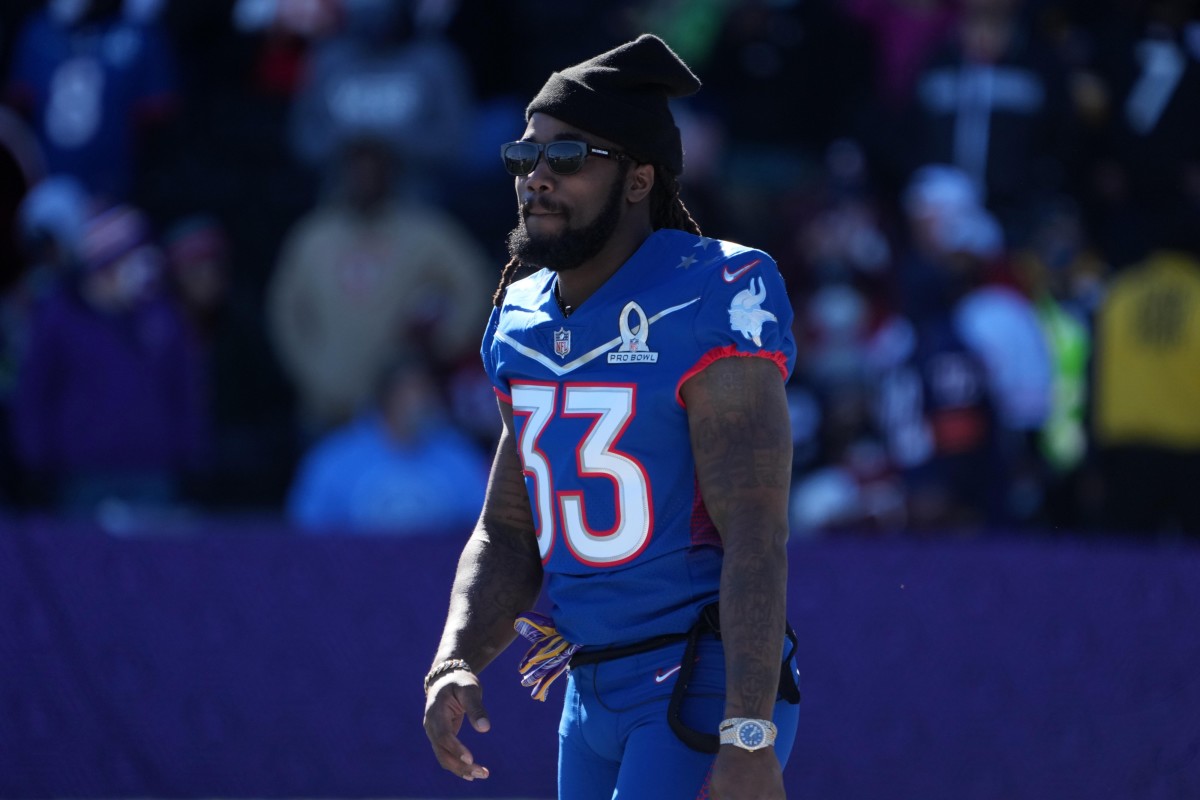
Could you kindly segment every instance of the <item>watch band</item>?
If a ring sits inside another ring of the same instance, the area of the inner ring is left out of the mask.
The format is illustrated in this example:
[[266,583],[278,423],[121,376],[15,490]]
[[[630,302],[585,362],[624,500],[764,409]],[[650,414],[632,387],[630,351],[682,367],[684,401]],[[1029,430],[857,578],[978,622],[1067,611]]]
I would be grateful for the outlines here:
[[777,729],[772,721],[763,719],[743,718],[728,718],[719,724],[719,740],[721,744],[729,744],[750,751],[754,751],[774,745],[777,733]]

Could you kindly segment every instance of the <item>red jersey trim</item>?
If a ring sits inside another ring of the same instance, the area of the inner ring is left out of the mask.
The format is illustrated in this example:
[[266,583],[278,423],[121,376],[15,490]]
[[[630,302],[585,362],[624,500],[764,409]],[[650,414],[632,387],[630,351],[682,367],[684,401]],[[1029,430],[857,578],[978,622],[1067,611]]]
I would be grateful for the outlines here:
[[500,400],[509,405],[512,405],[512,399],[511,395],[506,393],[499,389],[495,387],[493,387],[494,392]]
[[762,351],[751,353],[738,350],[734,344],[712,349],[703,355],[694,366],[683,374],[676,386],[675,395],[676,400],[680,406],[685,406],[681,393],[682,386],[691,378],[718,360],[729,357],[744,357],[765,358],[775,363],[785,381],[788,377],[786,355],[777,351]]

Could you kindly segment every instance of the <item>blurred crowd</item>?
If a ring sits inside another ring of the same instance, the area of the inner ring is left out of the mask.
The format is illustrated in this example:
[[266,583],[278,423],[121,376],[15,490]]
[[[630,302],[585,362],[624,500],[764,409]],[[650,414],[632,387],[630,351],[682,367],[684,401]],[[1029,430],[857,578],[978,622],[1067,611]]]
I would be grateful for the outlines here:
[[1145,535],[1200,534],[1200,2],[1192,0],[189,0],[6,0],[0,8],[0,514],[129,515],[284,514],[305,530],[440,530],[468,526],[478,512],[499,417],[477,351],[516,210],[497,146],[522,134],[524,105],[551,72],[649,30],[662,36],[696,70],[705,89],[674,107],[687,151],[682,195],[705,234],[765,248],[780,264],[795,306],[800,359],[788,389],[795,443],[792,513],[796,536],[846,531],[1108,531]]

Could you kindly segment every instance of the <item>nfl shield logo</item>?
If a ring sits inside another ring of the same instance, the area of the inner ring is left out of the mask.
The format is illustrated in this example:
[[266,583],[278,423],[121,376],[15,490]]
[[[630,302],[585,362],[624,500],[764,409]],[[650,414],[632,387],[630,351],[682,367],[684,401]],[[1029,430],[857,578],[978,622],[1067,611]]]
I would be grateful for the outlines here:
[[554,353],[562,359],[569,353],[571,348],[570,337],[570,332],[563,327],[553,333],[554,345]]

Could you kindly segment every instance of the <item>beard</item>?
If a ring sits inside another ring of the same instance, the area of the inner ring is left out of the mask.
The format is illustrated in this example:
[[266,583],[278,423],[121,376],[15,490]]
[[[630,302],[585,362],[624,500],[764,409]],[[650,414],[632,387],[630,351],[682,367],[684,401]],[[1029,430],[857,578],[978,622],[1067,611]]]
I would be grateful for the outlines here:
[[563,215],[564,230],[555,235],[532,235],[525,223],[531,204],[522,205],[518,218],[518,226],[507,235],[508,253],[526,265],[546,268],[559,272],[575,269],[598,255],[611,238],[620,220],[623,199],[624,179],[614,181],[605,205],[593,221],[581,227],[572,227],[570,212],[553,204],[543,204],[544,208]]

